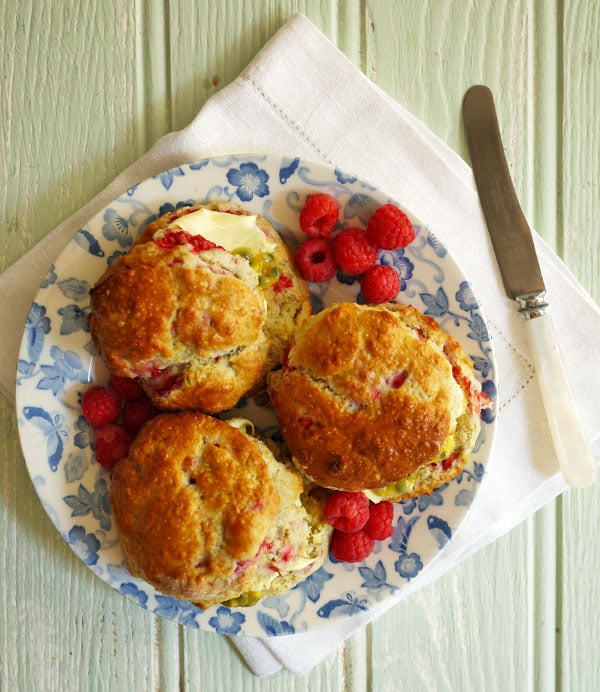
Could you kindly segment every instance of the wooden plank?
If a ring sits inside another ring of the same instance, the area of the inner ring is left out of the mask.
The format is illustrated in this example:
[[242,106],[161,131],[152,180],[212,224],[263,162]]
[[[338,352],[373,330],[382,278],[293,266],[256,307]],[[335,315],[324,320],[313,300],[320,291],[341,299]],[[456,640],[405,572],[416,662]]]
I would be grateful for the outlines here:
[[[239,3],[228,1],[213,5],[205,3],[178,3],[171,7],[170,16],[169,60],[172,88],[172,100],[173,128],[178,129],[188,124],[208,98],[233,81],[264,44],[285,21],[291,12],[287,3],[282,3],[280,7],[271,11],[261,3],[246,4],[241,11]],[[182,32],[178,29],[183,26],[196,26],[196,31]]]
[[[131,61],[134,18],[123,9],[101,2],[83,5],[64,3],[40,3],[27,1],[16,3],[4,3],[3,52],[6,57],[3,73],[2,128],[4,137],[6,184],[0,191],[0,202],[11,230],[8,237],[10,249],[4,262],[11,263],[35,242],[103,187],[135,157],[132,122],[135,68]],[[107,51],[105,41],[118,36]]]
[[598,148],[598,122],[594,115],[600,107],[600,53],[596,38],[600,23],[600,7],[598,3],[569,0],[564,3],[561,24],[564,38],[560,48],[564,63],[563,72],[564,83],[560,103],[563,128],[561,140],[563,145],[561,154],[563,163],[561,223],[563,252],[564,258],[582,279],[593,297],[598,301],[600,294],[600,243],[589,241],[597,238],[598,220],[598,201],[600,197],[600,154]]
[[141,153],[147,150],[162,136],[172,130],[171,107],[171,88],[169,62],[169,19],[168,4],[160,0],[149,0],[143,3],[129,3],[134,5],[136,29],[135,33],[136,79],[136,111],[135,128],[136,148]]
[[[531,28],[528,34],[528,88],[527,131],[531,144],[527,149],[527,155],[523,172],[525,185],[521,202],[524,211],[533,227],[556,249],[558,236],[557,217],[558,201],[559,159],[557,154],[561,126],[557,109],[557,88],[560,78],[560,69],[558,64],[556,8],[549,3],[532,3],[530,11]],[[529,532],[530,590],[528,615],[529,619],[529,685],[531,689],[552,690],[556,689],[556,667],[553,663],[556,655],[557,595],[556,572],[558,567],[557,546],[557,503],[553,501],[528,521]],[[518,156],[518,150],[512,154]]]
[[[600,125],[596,116],[600,107],[600,49],[597,41],[600,28],[600,5],[596,2],[569,0],[559,5],[559,52],[562,59],[562,89],[559,95],[560,116],[562,123],[560,159],[562,165],[559,201],[559,233],[562,239],[563,256],[596,301],[600,303],[600,228],[598,221],[600,210],[600,174],[599,157]],[[561,531],[560,570],[558,586],[559,619],[557,623],[557,684],[561,690],[600,690],[600,670],[596,654],[600,646],[600,631],[597,624],[600,614],[600,535],[598,531],[598,508],[600,504],[600,484],[592,488],[566,494],[560,504],[559,524]],[[575,325],[584,329],[586,325]]]
[[[333,653],[315,668],[304,676],[296,676],[285,669],[264,679],[254,676],[233,644],[226,638],[212,633],[183,630],[183,646],[181,654],[183,665],[182,690],[210,690],[226,692],[230,690],[249,692],[257,690],[264,692],[311,692],[315,690],[361,689],[348,686],[344,679],[344,660],[340,653]],[[364,657],[360,657],[360,665],[364,665]]]

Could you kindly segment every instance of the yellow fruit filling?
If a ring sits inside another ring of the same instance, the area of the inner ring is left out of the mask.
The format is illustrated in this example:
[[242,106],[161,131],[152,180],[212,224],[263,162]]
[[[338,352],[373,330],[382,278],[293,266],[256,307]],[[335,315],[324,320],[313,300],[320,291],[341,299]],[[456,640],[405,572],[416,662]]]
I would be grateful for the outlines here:
[[281,277],[281,271],[274,263],[275,259],[273,254],[269,252],[253,252],[249,247],[240,247],[233,250],[232,254],[242,257],[248,261],[250,265],[259,276],[259,287],[264,288],[273,284]]

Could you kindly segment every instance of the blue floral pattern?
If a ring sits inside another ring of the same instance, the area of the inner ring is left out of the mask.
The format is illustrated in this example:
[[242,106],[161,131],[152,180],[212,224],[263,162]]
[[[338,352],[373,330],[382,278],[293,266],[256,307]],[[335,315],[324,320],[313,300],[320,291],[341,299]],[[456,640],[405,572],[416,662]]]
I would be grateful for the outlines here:
[[239,168],[231,168],[227,173],[227,179],[229,183],[237,188],[236,195],[243,202],[248,202],[252,200],[254,196],[263,197],[269,195],[269,188],[267,184],[269,177],[268,173],[263,169],[259,168],[254,162],[249,162],[240,164]]
[[304,591],[307,597],[314,603],[318,601],[325,585],[327,581],[333,578],[333,574],[320,567],[317,571],[307,577],[304,581],[293,588]]
[[67,434],[63,427],[64,417],[60,412],[48,412],[44,409],[34,406],[27,406],[22,409],[25,419],[32,424],[34,428],[41,432],[45,441],[46,453],[49,466],[52,471],[56,471],[61,460],[64,447],[63,439]]
[[215,629],[219,634],[234,635],[239,633],[246,617],[240,612],[232,612],[232,610],[224,606],[218,606],[215,616],[209,619],[209,625]]
[[46,307],[38,304],[34,302],[26,322],[25,333],[23,338],[23,342],[26,348],[28,359],[20,359],[19,363],[19,367],[22,371],[26,369],[25,364],[32,365],[31,361],[39,360],[42,350],[45,336],[50,332],[51,325],[50,320],[46,313]]
[[74,304],[70,304],[58,310],[58,314],[62,317],[62,322],[60,328],[60,334],[67,335],[79,330],[90,331],[87,321],[89,311],[89,307],[82,308]]
[[[101,246],[99,241],[86,229],[80,229],[78,233],[74,237],[74,242],[92,255],[99,257],[104,257],[105,253]],[[109,230],[109,235],[113,232]]]
[[380,252],[379,262],[383,265],[390,266],[397,272],[400,280],[400,290],[404,291],[408,285],[408,281],[412,278],[414,269],[414,263],[406,256],[404,248],[393,252],[389,251],[384,251]]
[[100,542],[93,533],[87,533],[84,527],[80,525],[74,525],[69,531],[67,540],[69,544],[82,561],[89,566],[95,565],[99,560],[98,552],[101,546]]
[[367,598],[362,598],[351,592],[347,592],[342,598],[337,598],[326,602],[317,610],[317,615],[322,618],[330,619],[343,616],[345,617],[352,616],[362,611],[367,610]]
[[128,249],[133,243],[133,239],[129,233],[129,222],[117,213],[116,209],[108,208],[104,213],[103,217],[105,222],[102,227],[102,234],[108,241],[116,241],[121,248]]
[[200,628],[197,621],[197,615],[201,612],[199,608],[191,603],[180,601],[174,598],[157,594],[155,597],[157,602],[157,606],[154,612],[161,616],[175,621],[181,624],[196,629]]
[[301,160],[297,157],[292,159],[283,158],[279,171],[279,181],[283,186],[296,171]]
[[175,167],[166,171],[165,171],[154,177],[160,181],[165,190],[169,190],[172,186],[176,177],[183,176],[185,175],[184,171],[182,167]]
[[[379,206],[376,200],[370,195],[366,193],[355,193],[350,198],[344,208],[343,214],[344,222],[352,221],[354,226],[360,224],[365,226],[375,210]],[[344,176],[340,174],[336,174],[337,179],[341,182],[355,182],[356,180],[348,179]]]
[[84,300],[87,301],[89,296],[89,291],[91,287],[88,281],[84,280],[80,280],[74,277],[71,277],[61,281],[57,284],[62,294],[66,297],[79,302]]
[[92,444],[91,427],[83,416],[81,414],[74,423],[74,429],[75,433],[73,441],[75,446],[76,447],[82,450]]
[[258,613],[257,619],[263,630],[263,633],[269,636],[277,636],[290,634],[294,634],[296,631],[293,625],[285,620],[280,620],[262,611]]
[[83,485],[79,485],[77,495],[69,495],[64,497],[64,501],[72,510],[71,517],[81,517],[91,513],[98,522],[101,528],[106,531],[111,528],[111,508],[109,500],[110,492],[105,478],[101,478],[96,483],[92,492],[88,491]]
[[72,483],[82,478],[90,464],[88,456],[79,451],[72,451],[68,456],[64,466],[65,479],[67,484]]
[[139,605],[145,608],[147,607],[148,595],[144,591],[140,589],[134,583],[128,582],[123,584],[119,587],[119,591],[125,596],[134,601]]
[[402,516],[399,517],[388,547],[392,551],[400,555],[394,564],[394,568],[401,578],[409,580],[417,576],[423,567],[423,563],[418,553],[414,552],[408,552],[409,540],[415,525],[423,515],[419,515],[406,521]]
[[54,270],[54,265],[51,266],[46,276],[43,280],[41,284],[40,288],[46,288],[50,286],[55,283],[57,278],[56,273]]
[[373,568],[365,566],[361,566],[358,568],[363,580],[361,586],[365,587],[368,591],[378,591],[382,589],[388,589],[392,592],[396,590],[396,586],[387,582],[387,571],[382,560],[379,560]]
[[82,359],[78,353],[72,350],[63,351],[55,345],[50,348],[50,356],[53,362],[48,364],[42,364],[41,369],[43,376],[37,384],[37,388],[43,390],[51,390],[55,396],[70,382],[74,382],[85,376]]
[[[44,279],[26,322],[17,369],[17,419],[27,465],[42,503],[62,536],[86,565],[121,594],[159,616],[189,627],[227,635],[276,636],[311,630],[367,610],[417,579],[453,536],[471,506],[484,479],[495,428],[495,408],[484,411],[482,431],[472,460],[455,480],[428,495],[394,504],[394,534],[364,561],[355,565],[327,559],[321,568],[286,593],[263,600],[248,608],[217,606],[204,611],[196,606],[158,593],[142,580],[135,579],[126,571],[109,504],[110,473],[94,462],[90,427],[80,413],[81,396],[91,382],[104,382],[106,375],[93,347],[87,325],[89,290],[108,265],[130,248],[142,227],[159,216],[196,201],[221,199],[237,201],[269,219],[292,249],[301,241],[297,216],[309,192],[323,190],[337,197],[343,210],[339,227],[365,226],[376,206],[395,201],[352,174],[297,158],[254,154],[207,159],[173,168],[129,189],[81,228]],[[497,395],[496,369],[489,329],[475,290],[458,268],[437,235],[408,213],[417,234],[414,242],[402,250],[380,252],[378,262],[395,268],[402,284],[399,299],[434,317],[463,345],[472,358],[484,392],[495,402]],[[358,279],[340,272],[330,283],[309,286],[315,311],[337,300],[362,301]],[[276,420],[258,398],[240,401],[241,415],[254,420],[258,431],[276,439],[280,436]]]

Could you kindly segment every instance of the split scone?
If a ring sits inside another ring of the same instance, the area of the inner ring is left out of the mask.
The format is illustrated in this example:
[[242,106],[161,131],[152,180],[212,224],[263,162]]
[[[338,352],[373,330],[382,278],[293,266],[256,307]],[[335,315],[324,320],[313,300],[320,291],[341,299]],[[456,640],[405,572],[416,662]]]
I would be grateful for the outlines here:
[[128,457],[117,463],[112,476],[111,503],[120,541],[129,571],[170,596],[194,602],[204,608],[223,602],[233,605],[248,605],[261,598],[286,591],[318,569],[327,555],[332,528],[322,520],[322,502],[305,491],[300,474],[291,466],[277,461],[267,445],[241,428],[197,412],[178,412],[159,415],[144,426],[133,443]]
[[392,303],[375,306],[340,302],[307,319],[298,329],[283,368],[270,374],[269,393],[285,440],[295,465],[309,478],[323,487],[350,491],[363,490],[373,499],[400,500],[430,492],[456,476],[463,469],[476,442],[480,429],[481,387],[475,376],[472,362],[458,343],[433,320],[411,306]]
[[241,397],[254,394],[265,385],[267,373],[279,363],[295,328],[312,311],[307,286],[295,267],[292,255],[269,222],[233,204],[212,202],[206,205],[185,206],[164,215],[146,227],[130,251],[116,260],[92,288],[89,324],[93,341],[111,373],[138,379],[156,406],[163,410],[195,409],[213,414],[233,407]]

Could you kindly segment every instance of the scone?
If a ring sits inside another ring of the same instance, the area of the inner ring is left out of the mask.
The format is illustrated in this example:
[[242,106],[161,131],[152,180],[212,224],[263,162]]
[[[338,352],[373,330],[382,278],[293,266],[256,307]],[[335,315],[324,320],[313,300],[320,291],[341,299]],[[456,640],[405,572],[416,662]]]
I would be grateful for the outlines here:
[[474,376],[473,364],[457,342],[431,318],[423,315],[411,306],[392,303],[376,306],[342,303],[333,305],[308,319],[300,326],[283,368],[272,373],[269,379],[269,393],[285,440],[296,466],[314,482],[328,488],[353,491],[366,490],[371,498],[395,501],[428,493],[456,476],[464,468],[480,431],[481,386]]
[[139,379],[155,405],[164,410],[193,408],[212,413],[230,408],[260,380],[266,362],[269,345],[264,330],[266,314],[265,302],[257,283],[256,273],[245,260],[217,247],[204,247],[186,242],[172,242],[172,236],[164,236],[161,240],[135,246],[111,265],[90,292],[91,304],[89,323],[92,338],[110,373]]
[[170,596],[194,602],[205,608],[225,601],[234,605],[246,605],[266,596],[284,592],[319,568],[327,554],[331,529],[322,519],[322,504],[305,492],[300,474],[292,467],[279,462],[263,442],[230,424],[196,412],[160,414],[144,426],[131,447],[128,457],[117,464],[113,472],[110,500],[119,537],[129,571]]
[[[245,257],[258,274],[259,289],[266,302],[266,315],[264,329],[268,343],[267,359],[255,391],[265,386],[267,373],[280,363],[295,329],[312,311],[308,287],[296,266],[293,255],[270,222],[263,216],[254,214],[237,204],[221,201],[214,201],[209,203],[186,206],[164,215],[148,225],[138,237],[136,243],[145,243],[164,234],[167,228],[182,227],[186,232],[210,235],[211,240],[226,247],[235,254]],[[256,229],[262,237],[257,241]]]
[[91,291],[91,312],[88,320],[93,341],[111,373],[139,379],[155,405],[162,410],[195,409],[215,414],[233,407],[241,397],[254,394],[265,386],[267,373],[279,363],[295,328],[312,311],[307,286],[294,265],[293,257],[277,233],[267,220],[229,203],[213,202],[206,205],[187,206],[163,215],[144,229],[130,252],[114,261]]

